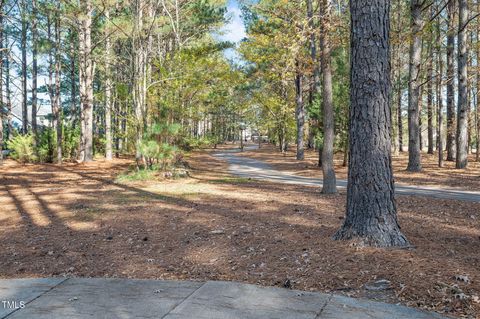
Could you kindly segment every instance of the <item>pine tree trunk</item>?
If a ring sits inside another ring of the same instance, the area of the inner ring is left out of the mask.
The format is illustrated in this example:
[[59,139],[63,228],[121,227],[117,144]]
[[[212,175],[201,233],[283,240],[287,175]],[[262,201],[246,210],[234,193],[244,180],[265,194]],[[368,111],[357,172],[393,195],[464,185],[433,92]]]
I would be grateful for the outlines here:
[[454,59],[455,53],[454,49],[455,43],[455,33],[456,31],[454,26],[456,1],[448,1],[447,12],[447,63],[446,67],[447,77],[447,136],[446,144],[447,154],[447,161],[453,161],[455,158],[455,116],[454,93]]
[[[310,56],[311,60],[314,64],[313,74],[310,81],[309,98],[309,106],[312,106],[316,97],[320,90],[320,62],[318,58],[317,49],[317,43],[315,29],[314,17],[313,0],[307,0],[307,10],[308,24],[311,31],[309,45],[310,43]],[[310,117],[308,120],[309,121],[308,126],[309,126],[308,135],[308,148],[310,149],[315,148],[315,132],[314,127],[317,127],[319,124],[319,119]]]
[[[6,140],[8,140],[12,134],[13,133],[12,112],[11,92],[10,85],[10,58],[8,50],[7,53],[5,57],[5,91],[6,95],[7,115],[7,133]],[[9,38],[7,33],[4,29],[5,47],[9,49]]]
[[[111,85],[112,87],[111,78],[110,66],[111,62],[110,60],[111,50],[111,41],[109,36],[107,35],[106,39],[105,64],[105,71],[106,75],[105,82],[105,133],[106,143],[105,148],[106,152],[105,156],[107,160],[113,160],[112,147],[112,112]],[[109,9],[107,8],[105,12],[105,16],[108,22],[110,17],[109,14]]]
[[457,137],[456,168],[459,169],[466,168],[468,163],[468,151],[467,112],[468,105],[467,94],[467,75],[468,77],[467,68],[467,62],[468,58],[467,49],[467,29],[466,27],[468,19],[468,9],[467,0],[459,0],[459,18],[458,47],[458,89],[457,122]]
[[321,0],[321,20],[320,47],[322,48],[321,57],[321,72],[323,77],[322,86],[323,130],[324,135],[322,151],[322,160],[323,184],[322,193],[327,194],[332,194],[337,192],[336,185],[336,179],[334,167],[334,124],[333,87],[332,80],[330,42],[328,37],[330,30],[330,23],[331,5],[330,0]]
[[[477,22],[476,33],[477,48],[476,53],[477,68],[476,79],[476,114],[475,112],[476,118],[476,161],[479,162],[480,160],[480,45],[477,44],[480,43],[480,23]],[[480,0],[477,0],[477,12],[480,12]]]
[[297,130],[296,142],[297,146],[296,159],[299,160],[304,160],[304,137],[305,115],[305,108],[303,98],[303,76],[300,72],[298,62],[297,63],[297,72],[295,81],[296,85],[296,110],[295,114]]
[[[402,72],[401,61],[400,46],[399,46],[397,54],[397,110],[398,142],[398,148],[399,152],[404,153],[403,133],[403,129],[402,106]],[[397,30],[400,35],[402,26],[401,19],[401,8],[402,0],[399,0],[397,10]]]
[[27,77],[27,31],[28,25],[27,18],[26,5],[25,0],[22,0],[21,3],[22,10],[21,15],[21,76],[22,98],[22,133],[25,134],[28,132],[28,115],[27,100],[28,102]]
[[408,246],[409,244],[405,236],[401,233],[397,218],[396,206],[394,196],[394,184],[391,160],[391,136],[390,97],[391,93],[389,43],[389,22],[390,0],[358,0],[350,2],[351,22],[351,64],[350,101],[351,105],[350,116],[350,156],[348,176],[346,217],[342,228],[334,235],[334,239],[357,240],[362,244],[381,247],[398,246]]
[[4,54],[5,50],[4,45],[4,20],[3,11],[5,3],[5,0],[0,0],[0,165],[3,164],[3,157],[4,135],[4,121],[5,119],[4,106],[3,83]]
[[75,64],[76,57],[74,40],[74,34],[73,29],[70,29],[70,56],[70,79],[71,83],[70,88],[70,111],[72,124],[72,128],[76,128],[75,127],[76,120],[78,116],[78,112],[76,104],[76,75],[75,71],[76,69],[76,62]]
[[419,119],[420,115],[419,108],[419,93],[420,95],[419,78],[422,46],[421,31],[423,27],[422,10],[422,1],[416,0],[411,0],[411,17],[412,37],[410,47],[409,83],[408,102],[408,117],[409,139],[409,145],[408,150],[409,154],[408,171],[416,172],[421,171],[420,134]]
[[93,60],[91,52],[91,44],[92,18],[93,8],[91,0],[86,0],[81,2],[83,14],[80,20],[80,26],[78,34],[79,40],[79,67],[80,89],[81,111],[81,143],[79,155],[79,161],[84,162],[88,162],[93,160],[93,83],[94,69]]
[[32,132],[34,136],[35,149],[37,149],[38,143],[37,120],[37,107],[38,109],[37,100],[37,83],[38,65],[37,56],[38,52],[37,45],[37,39],[38,35],[37,28],[37,0],[31,0],[32,6],[31,31],[32,39],[32,101],[31,120]]
[[438,158],[438,166],[443,168],[443,140],[442,136],[443,132],[442,128],[443,122],[443,97],[442,90],[443,68],[443,62],[441,50],[441,28],[440,24],[442,19],[438,16],[436,29],[437,39],[437,46],[436,44],[437,52],[437,68],[438,72],[436,84],[436,89],[438,116],[437,130]]
[[58,164],[61,164],[63,155],[62,152],[62,135],[63,130],[62,119],[61,96],[60,78],[61,76],[61,58],[60,49],[61,41],[60,18],[58,10],[55,14],[55,100],[54,104],[55,106],[55,110],[54,114],[56,127],[56,139],[57,161]]
[[[429,30],[429,42],[428,46],[429,46],[428,50],[427,75],[427,114],[427,128],[428,154],[434,154],[434,127],[433,123],[434,119],[433,110],[433,58],[434,60],[433,53],[433,30]],[[433,10],[431,10],[432,14],[433,16]]]

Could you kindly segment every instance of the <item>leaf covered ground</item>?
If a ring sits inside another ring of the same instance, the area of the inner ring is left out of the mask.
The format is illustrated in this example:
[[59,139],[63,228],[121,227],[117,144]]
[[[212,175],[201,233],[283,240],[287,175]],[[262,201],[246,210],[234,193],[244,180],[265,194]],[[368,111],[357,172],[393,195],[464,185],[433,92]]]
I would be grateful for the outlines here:
[[[376,299],[437,311],[460,317],[479,317],[480,311],[480,203],[475,203],[402,196],[397,198],[400,223],[404,232],[416,248],[408,250],[389,250],[356,247],[347,242],[335,242],[330,238],[343,221],[345,193],[327,196],[320,194],[318,188],[270,183],[237,178],[224,174],[226,166],[205,152],[193,153],[189,161],[192,169],[190,178],[174,180],[156,180],[119,183],[114,180],[132,161],[116,160],[112,163],[100,161],[91,164],[41,165],[22,165],[8,161],[0,169],[0,278],[67,276],[211,280],[233,280],[271,286],[284,286],[288,279],[293,289],[322,291]],[[381,290],[365,289],[380,280],[387,287]]]

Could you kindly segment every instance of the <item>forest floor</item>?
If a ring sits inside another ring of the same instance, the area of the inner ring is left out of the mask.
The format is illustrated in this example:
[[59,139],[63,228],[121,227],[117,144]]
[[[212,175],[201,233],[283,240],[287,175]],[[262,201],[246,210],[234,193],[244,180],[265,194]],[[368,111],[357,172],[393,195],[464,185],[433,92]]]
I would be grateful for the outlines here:
[[[0,169],[0,278],[68,276],[168,279],[232,280],[271,286],[283,286],[288,278],[293,288],[345,294],[350,296],[372,298],[441,312],[456,316],[480,317],[480,203],[405,196],[397,197],[400,223],[404,232],[416,248],[408,250],[390,250],[357,247],[347,242],[334,241],[330,238],[341,225],[344,213],[345,191],[336,195],[321,195],[318,188],[256,181],[228,176],[226,163],[212,157],[208,152],[196,152],[188,159],[192,169],[190,178],[171,180],[163,179],[133,182],[115,182],[117,176],[131,164],[131,160],[99,161],[86,164],[44,165],[21,165],[9,160]],[[372,290],[369,284],[380,279],[389,280],[387,290]],[[269,154],[265,147],[257,154],[244,154],[268,159]]]
[[[422,153],[422,172],[414,173],[406,171],[408,160],[408,152],[404,152],[392,157],[392,164],[396,183],[408,185],[439,186],[452,189],[456,188],[466,190],[480,190],[480,162],[475,161],[476,154],[469,155],[469,161],[468,168],[459,170],[455,168],[455,162],[444,160],[444,167],[438,168],[438,154],[433,154]],[[241,153],[242,156],[246,156],[264,161],[268,163],[277,169],[292,172],[301,176],[306,176],[310,177],[317,176],[321,179],[322,173],[321,169],[318,165],[318,155],[317,151],[309,150],[305,151],[305,161],[297,161],[295,148],[291,147],[286,153],[282,154],[275,146],[269,144],[265,144],[259,149]],[[334,161],[336,174],[338,179],[347,179],[347,167],[343,166],[343,153],[337,153]]]

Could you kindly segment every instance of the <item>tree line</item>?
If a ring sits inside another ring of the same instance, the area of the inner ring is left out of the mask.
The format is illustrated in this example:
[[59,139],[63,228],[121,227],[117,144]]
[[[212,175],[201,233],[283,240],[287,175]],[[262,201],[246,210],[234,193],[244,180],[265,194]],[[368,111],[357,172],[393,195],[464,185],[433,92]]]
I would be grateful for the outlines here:
[[[109,159],[116,155],[135,153],[139,166],[147,154],[158,158],[168,153],[169,144],[186,144],[186,147],[200,143],[215,143],[220,139],[233,139],[238,136],[239,106],[232,102],[242,79],[241,72],[224,57],[223,50],[232,47],[232,43],[220,41],[216,35],[227,20],[225,2],[215,0],[177,1],[155,0],[133,0],[129,1],[99,0],[74,1],[62,0],[2,0],[0,4],[1,84],[1,112],[0,145],[19,136],[29,136],[21,141],[31,144],[33,158],[61,163],[64,158],[90,162],[96,153]],[[37,113],[44,106],[51,115],[46,126],[37,124]],[[170,127],[157,127],[158,133],[146,132],[156,124]],[[20,106],[20,112],[15,112],[15,106]]]

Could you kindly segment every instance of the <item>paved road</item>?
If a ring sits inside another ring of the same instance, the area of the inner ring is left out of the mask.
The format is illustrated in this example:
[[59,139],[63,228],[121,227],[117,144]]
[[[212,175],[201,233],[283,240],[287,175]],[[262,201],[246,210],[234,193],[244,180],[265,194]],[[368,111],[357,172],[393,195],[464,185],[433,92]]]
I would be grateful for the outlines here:
[[[301,185],[318,186],[322,186],[322,180],[318,178],[298,176],[291,172],[277,170],[268,164],[262,161],[242,156],[238,156],[238,150],[229,150],[215,153],[214,154],[215,157],[225,160],[229,163],[229,172],[236,176],[263,180],[267,181]],[[476,202],[480,202],[480,192],[457,190],[441,188],[431,187],[396,184],[395,187],[396,194],[403,195],[425,196],[446,199],[460,200]],[[342,188],[346,188],[347,184],[347,180],[337,180],[337,187]],[[257,148],[250,145],[249,150]]]
[[159,281],[153,280],[67,278],[51,278],[47,279],[22,279],[0,280],[0,319],[79,319],[83,318],[108,319],[144,318],[173,319],[323,319],[436,319],[446,318],[438,314],[425,312],[408,307],[345,297],[336,295],[289,290],[280,288],[266,287],[230,282]]

